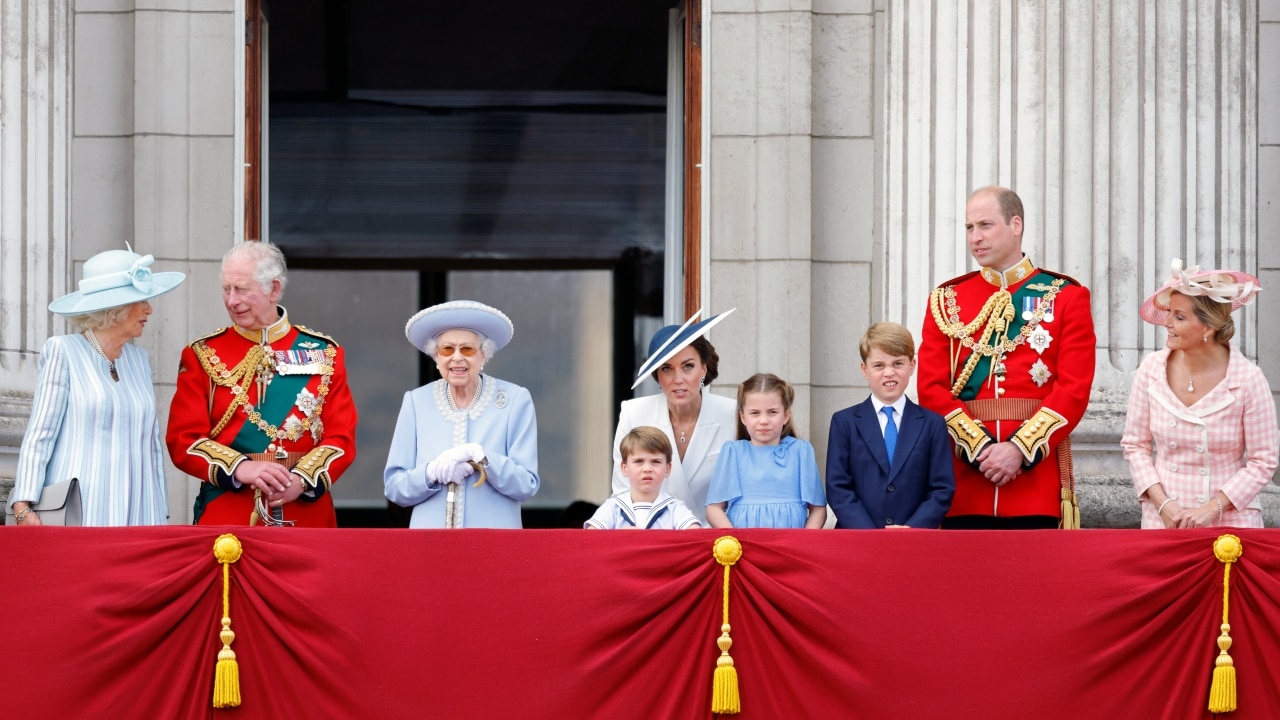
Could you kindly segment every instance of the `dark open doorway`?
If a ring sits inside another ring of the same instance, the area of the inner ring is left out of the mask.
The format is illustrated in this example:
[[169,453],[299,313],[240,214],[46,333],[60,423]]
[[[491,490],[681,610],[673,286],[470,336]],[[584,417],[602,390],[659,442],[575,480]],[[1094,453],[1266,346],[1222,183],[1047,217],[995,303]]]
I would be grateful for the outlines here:
[[[264,236],[283,247],[296,274],[287,302],[324,305],[335,319],[299,317],[338,336],[350,358],[367,352],[368,387],[399,382],[401,391],[433,379],[434,367],[417,359],[404,378],[388,372],[383,357],[413,352],[401,335],[387,330],[422,306],[457,297],[458,291],[485,302],[484,287],[473,279],[510,277],[501,273],[535,273],[527,279],[558,277],[553,286],[590,288],[577,301],[609,312],[565,312],[566,321],[539,327],[576,347],[605,346],[605,382],[591,381],[571,407],[595,407],[583,417],[543,417],[543,406],[563,412],[563,385],[520,376],[538,359],[522,356],[515,342],[497,373],[531,388],[541,423],[599,424],[599,405],[609,409],[605,436],[543,467],[545,501],[528,503],[526,525],[555,525],[565,501],[580,497],[591,453],[601,453],[597,494],[608,491],[608,446],[619,400],[630,397],[630,381],[648,335],[670,308],[672,289],[685,304],[697,301],[697,265],[665,262],[671,249],[670,105],[682,111],[675,131],[688,133],[689,115],[696,126],[701,97],[686,98],[684,73],[701,71],[681,52],[675,103],[671,103],[672,38],[682,49],[699,34],[672,20],[670,0],[533,4],[519,2],[449,3],[402,0],[271,0],[256,32],[248,32],[250,68],[257,41],[268,88],[246,110],[261,113],[265,161],[247,169],[246,195],[260,201],[261,215],[246,201],[246,237]],[[352,377],[362,417],[358,471],[365,486],[358,499],[335,493],[342,525],[385,525],[387,512],[371,501],[387,448],[376,417],[396,415],[385,386],[362,402],[359,376]],[[678,206],[697,196],[698,135],[676,139]],[[698,207],[677,207],[677,253],[697,258]],[[533,296],[519,303],[539,317],[556,313]],[[547,470],[555,466],[577,468],[572,477]],[[555,292],[534,292],[550,302],[564,302]],[[375,328],[386,337],[361,335]]]

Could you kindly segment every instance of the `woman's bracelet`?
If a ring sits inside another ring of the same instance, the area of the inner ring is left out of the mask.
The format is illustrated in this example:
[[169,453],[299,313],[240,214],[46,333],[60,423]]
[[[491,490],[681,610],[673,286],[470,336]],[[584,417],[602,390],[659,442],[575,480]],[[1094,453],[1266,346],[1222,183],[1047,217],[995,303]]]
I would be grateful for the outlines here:
[[1164,507],[1168,504],[1176,499],[1172,496],[1168,496],[1165,501],[1161,503],[1158,509],[1158,515],[1162,515]]
[[1215,494],[1214,499],[1217,505],[1217,519],[1216,524],[1221,526],[1224,510],[1223,505],[1221,499]]
[[25,518],[32,510],[31,506],[29,505],[20,511],[15,514],[15,525],[22,523]]

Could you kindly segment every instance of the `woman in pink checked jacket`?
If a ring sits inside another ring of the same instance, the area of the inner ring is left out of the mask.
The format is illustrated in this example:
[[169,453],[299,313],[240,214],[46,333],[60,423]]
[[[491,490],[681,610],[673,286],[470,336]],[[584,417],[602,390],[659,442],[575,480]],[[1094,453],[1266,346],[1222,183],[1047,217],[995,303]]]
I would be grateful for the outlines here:
[[1173,260],[1173,277],[1144,302],[1139,312],[1144,321],[1167,328],[1166,347],[1146,357],[1137,371],[1131,389],[1126,427],[1121,442],[1142,511],[1142,528],[1205,527],[1214,526],[1263,527],[1258,495],[1276,471],[1280,444],[1275,403],[1263,372],[1229,342],[1235,331],[1232,312],[1250,302],[1259,290],[1257,278],[1239,271],[1184,269],[1180,260]]

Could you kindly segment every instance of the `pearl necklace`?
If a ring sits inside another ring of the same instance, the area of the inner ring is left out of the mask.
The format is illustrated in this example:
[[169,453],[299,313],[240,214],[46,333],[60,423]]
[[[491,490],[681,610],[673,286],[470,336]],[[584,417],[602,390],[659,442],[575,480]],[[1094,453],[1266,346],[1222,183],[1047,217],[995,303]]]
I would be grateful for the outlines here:
[[[471,400],[466,409],[468,414],[475,408],[480,399],[484,385],[484,379],[483,375],[477,375],[477,386]],[[446,388],[446,395],[450,409],[455,412],[459,410],[453,397],[452,386]]]
[[92,330],[86,329],[83,334],[90,345],[108,364],[110,375],[113,381],[119,382],[119,375],[114,361],[107,357],[98,340]]

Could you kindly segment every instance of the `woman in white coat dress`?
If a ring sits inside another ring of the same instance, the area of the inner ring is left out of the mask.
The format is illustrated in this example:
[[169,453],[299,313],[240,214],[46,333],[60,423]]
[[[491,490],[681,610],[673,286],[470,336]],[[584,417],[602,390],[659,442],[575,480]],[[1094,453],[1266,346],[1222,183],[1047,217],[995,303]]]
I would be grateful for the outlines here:
[[520,504],[539,490],[536,419],[530,393],[525,388],[481,373],[486,362],[512,339],[514,328],[508,317],[497,309],[472,301],[452,301],[425,309],[408,320],[405,333],[411,344],[434,359],[443,378],[406,393],[394,433],[384,474],[385,496],[394,503],[413,508],[410,528],[521,528]]
[[685,503],[705,527],[705,508],[707,492],[722,445],[736,435],[736,399],[711,393],[708,386],[718,377],[718,354],[705,336],[710,329],[732,313],[732,309],[698,323],[693,321],[701,315],[701,309],[682,326],[670,325],[657,331],[649,343],[648,358],[641,367],[633,388],[650,375],[659,383],[663,394],[632,399],[622,403],[613,449],[613,493],[630,489],[627,480],[620,472],[620,442],[633,428],[646,425],[656,427],[666,433],[674,451],[670,475],[664,484],[665,491]]

